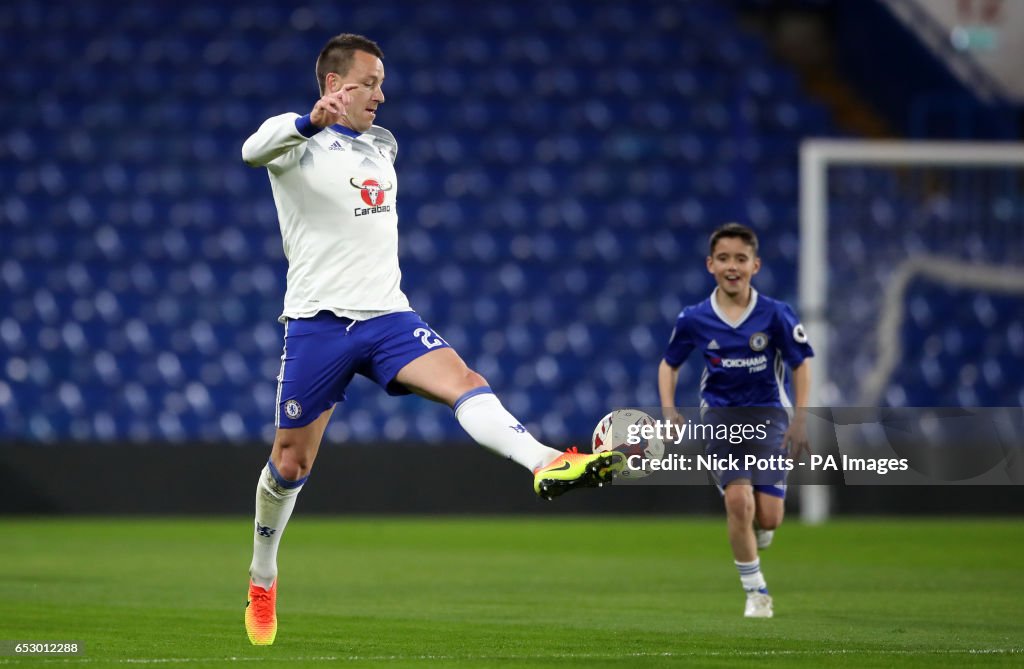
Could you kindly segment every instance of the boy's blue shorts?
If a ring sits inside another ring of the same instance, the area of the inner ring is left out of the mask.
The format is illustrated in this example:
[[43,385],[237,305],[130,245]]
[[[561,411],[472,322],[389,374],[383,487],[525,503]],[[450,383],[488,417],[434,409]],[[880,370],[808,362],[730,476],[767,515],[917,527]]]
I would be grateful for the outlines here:
[[[753,440],[735,444],[725,439],[708,441],[705,448],[706,453],[717,457],[719,462],[727,462],[731,455],[739,466],[718,468],[711,473],[716,485],[723,494],[726,486],[737,480],[747,480],[752,483],[754,490],[784,499],[786,495],[788,470],[781,466],[780,460],[789,458],[783,438],[789,422],[788,414],[782,408],[734,408],[708,411],[709,423],[765,425],[766,438],[762,440]],[[754,466],[748,466],[745,459],[749,455],[758,459]]]
[[345,400],[347,387],[356,373],[369,378],[385,389],[391,395],[404,395],[411,392],[393,379],[406,364],[432,350],[451,347],[415,312],[409,311],[390,314],[363,321],[341,318],[328,311],[321,311],[313,317],[287,320],[285,324],[285,341],[277,392],[276,425],[281,428],[297,428],[307,425],[336,403]]

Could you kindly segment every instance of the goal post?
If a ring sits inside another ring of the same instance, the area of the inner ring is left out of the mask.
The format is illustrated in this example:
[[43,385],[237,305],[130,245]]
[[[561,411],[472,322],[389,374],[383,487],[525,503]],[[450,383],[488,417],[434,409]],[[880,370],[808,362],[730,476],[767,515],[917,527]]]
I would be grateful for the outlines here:
[[[811,406],[876,406],[881,402],[898,357],[907,286],[914,280],[928,280],[956,287],[1024,296],[1024,269],[1014,249],[1024,250],[1024,143],[807,139],[800,147],[800,247],[798,277],[800,315],[816,353],[811,388]],[[835,213],[829,209],[844,196],[833,189],[837,171],[853,169],[852,180],[862,187],[863,198],[874,198],[878,216],[864,214],[866,204],[849,197],[848,215],[842,226],[831,222]],[[800,488],[800,514],[805,523],[820,523],[830,516],[830,495],[828,487],[809,485]],[[868,295],[847,316],[845,304],[837,304],[836,295],[853,282]],[[837,240],[844,236],[863,266],[837,265]],[[853,351],[841,335],[853,327],[861,337]],[[888,230],[878,230],[874,218],[894,221]],[[993,248],[1003,249],[1002,257],[978,258]],[[905,237],[908,227],[917,228],[909,243]],[[832,350],[842,350],[842,359],[833,356]],[[941,211],[932,217],[929,207]]]

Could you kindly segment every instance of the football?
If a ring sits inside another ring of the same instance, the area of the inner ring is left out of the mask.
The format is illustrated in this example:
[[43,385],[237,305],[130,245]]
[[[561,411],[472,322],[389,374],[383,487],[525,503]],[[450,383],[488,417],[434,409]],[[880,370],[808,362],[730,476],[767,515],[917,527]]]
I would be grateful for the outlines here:
[[[650,460],[663,458],[665,449],[663,441],[655,437],[648,439],[639,438],[639,443],[631,444],[627,441],[631,426],[654,425],[654,420],[647,413],[634,409],[621,409],[612,412],[603,417],[595,428],[592,438],[592,452],[597,453],[614,450],[623,453],[627,458],[627,468],[617,476],[627,479],[639,479],[648,475],[651,471],[630,465],[630,457],[635,455]],[[634,458],[632,462],[635,466],[637,462]]]

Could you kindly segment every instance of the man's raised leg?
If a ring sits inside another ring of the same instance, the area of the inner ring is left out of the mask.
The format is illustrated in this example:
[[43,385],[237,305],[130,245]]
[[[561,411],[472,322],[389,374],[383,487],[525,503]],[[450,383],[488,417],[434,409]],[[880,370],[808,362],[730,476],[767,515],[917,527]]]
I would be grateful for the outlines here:
[[451,406],[460,424],[477,443],[529,469],[535,476],[535,492],[548,500],[574,487],[587,487],[603,485],[625,466],[620,453],[582,454],[572,449],[564,454],[537,441],[518,420],[508,412],[488,386],[486,379],[469,368],[453,349],[443,348],[425,354],[410,362],[400,370],[395,379],[417,394]]

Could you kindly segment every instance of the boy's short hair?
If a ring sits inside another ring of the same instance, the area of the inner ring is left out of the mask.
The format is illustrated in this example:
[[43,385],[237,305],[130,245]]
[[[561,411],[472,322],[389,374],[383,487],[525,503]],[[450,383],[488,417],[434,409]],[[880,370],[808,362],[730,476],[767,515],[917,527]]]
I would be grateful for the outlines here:
[[750,227],[735,222],[731,222],[723,225],[716,229],[711,235],[709,241],[709,255],[713,255],[715,247],[718,241],[723,238],[739,238],[747,244],[751,246],[754,252],[754,257],[758,256],[759,243],[756,234]]
[[343,76],[347,73],[352,64],[355,51],[364,51],[383,60],[383,52],[375,42],[361,35],[344,33],[331,38],[322,49],[318,57],[316,65],[316,74],[321,94],[324,94],[326,87],[326,77],[328,73],[333,72]]

